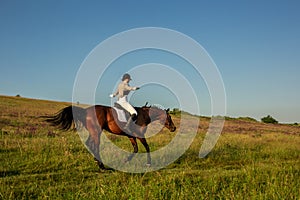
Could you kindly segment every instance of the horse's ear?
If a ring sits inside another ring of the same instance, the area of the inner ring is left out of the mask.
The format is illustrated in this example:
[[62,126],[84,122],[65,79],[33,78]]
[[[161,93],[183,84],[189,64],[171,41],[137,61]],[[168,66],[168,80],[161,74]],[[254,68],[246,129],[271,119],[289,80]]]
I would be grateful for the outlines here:
[[170,110],[169,107],[168,109],[166,109],[167,114]]

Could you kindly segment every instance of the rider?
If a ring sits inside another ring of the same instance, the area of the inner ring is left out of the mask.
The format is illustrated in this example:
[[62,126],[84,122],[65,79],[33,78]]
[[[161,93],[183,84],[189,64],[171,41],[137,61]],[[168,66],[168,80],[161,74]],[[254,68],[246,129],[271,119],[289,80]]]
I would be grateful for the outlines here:
[[136,120],[137,116],[137,112],[134,108],[134,107],[129,104],[127,97],[131,90],[132,91],[137,90],[140,88],[138,87],[130,87],[129,84],[130,80],[132,80],[129,74],[125,73],[122,78],[122,80],[119,84],[117,89],[116,92],[110,95],[111,98],[118,96],[118,100],[117,103],[130,113],[131,117],[130,118],[127,122],[124,128],[127,133],[131,133],[130,127],[132,122],[133,122]]

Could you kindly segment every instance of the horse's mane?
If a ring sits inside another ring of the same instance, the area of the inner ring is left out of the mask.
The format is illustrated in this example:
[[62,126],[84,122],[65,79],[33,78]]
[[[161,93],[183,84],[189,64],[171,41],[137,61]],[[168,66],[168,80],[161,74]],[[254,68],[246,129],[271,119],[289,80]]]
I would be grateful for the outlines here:
[[143,108],[155,108],[161,110],[166,110],[164,107],[158,104],[149,105],[148,107],[148,102],[146,102],[144,106],[140,107]]

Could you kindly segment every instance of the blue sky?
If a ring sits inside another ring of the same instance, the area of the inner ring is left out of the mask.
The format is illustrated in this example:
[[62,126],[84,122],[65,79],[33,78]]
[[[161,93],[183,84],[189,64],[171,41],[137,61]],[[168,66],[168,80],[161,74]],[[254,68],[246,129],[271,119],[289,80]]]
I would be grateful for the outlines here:
[[[204,47],[216,64],[223,78],[227,97],[227,116],[249,116],[258,119],[269,114],[281,122],[300,122],[300,95],[299,91],[300,83],[300,22],[299,1],[171,1],[33,1],[0,0],[0,94],[7,95],[14,95],[19,94],[26,97],[64,101],[71,101],[73,86],[77,71],[86,57],[98,44],[114,34],[134,28],[145,27],[162,27],[172,29],[183,33],[194,39]],[[154,88],[147,87],[132,97],[133,103],[138,104],[145,101],[161,104],[165,106],[176,106],[176,102],[168,101],[169,91],[165,88],[156,89],[160,92],[159,98],[149,95]],[[197,95],[201,100],[201,115],[209,115],[210,106],[208,94],[204,83],[200,81]],[[98,86],[108,88],[103,94],[97,90],[96,102],[106,104],[110,102],[107,93],[115,87],[114,82],[107,81]],[[135,54],[136,64],[142,64],[144,60],[151,63],[152,60],[162,62],[166,55],[155,57],[156,53],[150,52],[147,56],[144,51],[144,55]],[[122,71],[115,71],[108,79],[118,80]],[[140,83],[143,77],[135,77],[132,84]],[[169,58],[167,64],[175,64],[174,60]],[[130,64],[125,59],[124,64]],[[118,62],[122,65],[122,58]]]

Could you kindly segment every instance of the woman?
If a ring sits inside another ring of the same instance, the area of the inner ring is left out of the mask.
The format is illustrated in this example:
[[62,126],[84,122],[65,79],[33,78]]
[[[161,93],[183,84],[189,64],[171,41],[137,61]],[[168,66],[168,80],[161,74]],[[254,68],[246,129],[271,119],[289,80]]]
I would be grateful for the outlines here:
[[130,92],[131,91],[137,90],[140,88],[138,87],[130,87],[129,84],[130,80],[132,80],[129,74],[128,75],[127,73],[123,75],[122,80],[119,84],[117,89],[115,93],[110,95],[111,99],[112,98],[116,96],[118,97],[118,99],[117,103],[130,113],[131,117],[130,118],[127,122],[124,128],[124,129],[127,133],[131,133],[130,127],[131,123],[135,121],[137,117],[137,113],[133,106],[128,102],[128,95]]

